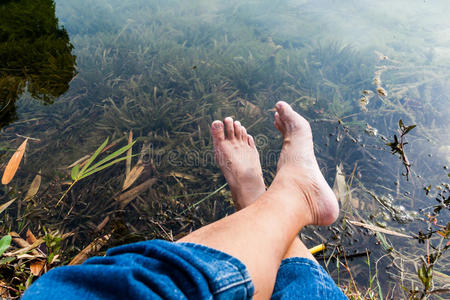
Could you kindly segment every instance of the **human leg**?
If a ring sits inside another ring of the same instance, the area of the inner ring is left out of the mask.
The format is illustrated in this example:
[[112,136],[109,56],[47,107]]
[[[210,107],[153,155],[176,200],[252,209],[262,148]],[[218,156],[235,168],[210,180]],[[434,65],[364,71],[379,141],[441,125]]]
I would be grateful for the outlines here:
[[298,232],[305,226],[310,224],[325,225],[331,224],[337,218],[338,210],[336,198],[320,172],[314,155],[311,131],[308,122],[299,115],[285,102],[279,102],[276,107],[278,114],[278,126],[284,137],[283,147],[278,166],[278,172],[271,186],[251,205],[227,217],[193,232],[179,241],[201,244],[227,253],[241,260],[247,267],[254,283],[256,292],[255,298],[269,298],[272,292],[277,271],[281,261]]
[[238,122],[229,117],[222,122],[218,121],[213,122],[211,128],[214,149],[216,160],[228,184],[236,210],[246,207],[255,202],[256,199],[266,191],[258,152],[253,138],[247,134],[246,129]]
[[[230,118],[226,118],[223,123],[220,121],[213,122],[211,129],[213,144],[217,162],[225,177],[231,191],[233,202],[237,211],[246,207],[255,202],[257,198],[266,191],[258,152],[252,136],[248,134],[244,126],[241,125],[239,121],[234,121]],[[296,257],[305,257],[317,262],[314,257],[297,235],[283,258]]]

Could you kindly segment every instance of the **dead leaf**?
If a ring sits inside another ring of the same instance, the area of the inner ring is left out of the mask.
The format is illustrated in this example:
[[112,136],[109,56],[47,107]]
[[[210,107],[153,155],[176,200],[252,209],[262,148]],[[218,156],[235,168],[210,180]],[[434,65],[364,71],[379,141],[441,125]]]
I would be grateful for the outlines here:
[[0,206],[0,213],[1,213],[9,207],[17,198],[15,198],[1,205]]
[[35,276],[39,276],[41,273],[45,265],[45,260],[35,259],[37,260],[33,260],[30,264],[30,269],[31,273]]
[[347,220],[349,223],[354,225],[366,228],[370,230],[387,234],[402,237],[409,238],[413,238],[412,236],[401,233],[383,228],[381,227],[370,224],[362,223],[357,221]]
[[[17,250],[13,252],[4,253],[3,255],[6,256],[16,256],[27,252],[31,250],[34,257],[45,257],[42,253],[41,255],[38,251],[34,250],[43,243],[45,242],[43,241],[45,240],[39,239],[33,243],[23,248]],[[14,240],[16,242],[14,238],[13,236],[13,242]],[[26,243],[28,244],[29,243],[25,241],[25,243]]]
[[383,88],[380,86],[376,89],[378,95],[384,97],[388,96],[387,95],[387,91]]
[[26,147],[28,139],[28,137],[19,147],[13,155],[9,161],[7,165],[3,174],[2,180],[2,184],[8,184],[13,178],[17,171],[24,154]]
[[239,97],[239,102],[243,105],[242,109],[240,109],[241,112],[247,115],[252,116],[258,116],[262,114],[260,107],[254,104],[247,100],[240,98]]
[[40,170],[39,172],[35,177],[32,182],[25,197],[25,201],[30,199],[34,197],[37,193],[39,189],[41,183],[41,179]]
[[50,263],[50,265],[51,265],[57,262],[58,261],[59,261],[58,257],[59,259],[59,254],[58,254],[56,255],[55,255]]
[[146,190],[152,186],[157,180],[156,178],[152,178],[150,179],[130,190],[126,192],[121,194],[117,200],[120,204],[121,209],[122,209],[137,196],[142,192]]
[[96,231],[101,231],[106,225],[109,221],[110,220],[109,216],[106,216],[102,222],[98,225],[97,224]]
[[30,246],[30,243],[29,243],[23,239],[15,232],[10,232],[11,238],[12,236],[12,241],[14,242],[21,247],[26,247]]
[[351,205],[355,208],[359,208],[359,200],[355,198],[352,197],[352,190],[349,189],[346,183],[345,175],[343,171],[343,166],[342,161],[340,164],[336,166],[336,174],[335,181],[333,186],[333,190],[337,199],[341,202],[341,206],[344,207],[348,204],[345,203],[351,203]]
[[[18,233],[14,232],[10,232],[11,238],[12,236],[12,241],[24,249],[25,248],[31,247],[35,242],[34,242],[31,244],[29,243],[25,240],[20,237]],[[32,253],[35,256],[40,256],[39,252],[33,248]],[[23,249],[19,249],[18,251],[22,250]]]
[[8,286],[8,285],[9,284],[2,280],[0,280],[0,299],[9,299],[11,298],[9,292],[7,288],[4,288]]
[[170,175],[172,176],[181,178],[192,181],[196,180],[196,177],[195,177],[191,175],[179,172],[172,171],[171,173],[170,171]]
[[342,206],[344,206],[346,199],[346,187],[345,176],[343,172],[343,166],[342,161],[340,164],[336,166],[336,172],[335,181],[333,186],[333,190],[338,201],[340,201]]
[[139,177],[142,173],[145,167],[141,164],[137,163],[126,176],[125,181],[124,180],[122,191],[123,191],[129,188]]
[[103,247],[110,238],[111,237],[111,233],[107,234],[102,237],[97,238],[81,251],[70,261],[69,265],[77,265],[83,263],[89,256],[89,255],[98,251]]
[[37,241],[36,237],[34,235],[30,230],[29,228],[26,233],[26,238],[27,236],[26,241],[30,244],[32,244]]
[[67,232],[69,233],[65,233],[60,236],[61,240],[64,240],[69,237],[74,235],[76,233],[72,232]]
[[16,255],[16,258],[19,259],[28,259],[28,260],[37,258],[38,257],[42,257],[40,256],[33,255],[26,253],[22,254]]

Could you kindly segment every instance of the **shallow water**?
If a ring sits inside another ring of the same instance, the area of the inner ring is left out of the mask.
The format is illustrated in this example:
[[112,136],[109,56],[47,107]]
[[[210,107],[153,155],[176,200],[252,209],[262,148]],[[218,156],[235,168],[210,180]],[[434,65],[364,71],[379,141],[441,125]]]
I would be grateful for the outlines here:
[[[108,215],[112,220],[106,229],[117,233],[113,244],[154,237],[171,239],[233,211],[228,190],[224,187],[208,198],[203,198],[220,188],[225,182],[214,162],[208,126],[213,121],[230,115],[240,120],[257,141],[267,185],[274,176],[281,139],[272,124],[273,105],[282,98],[311,121],[319,164],[331,186],[335,182],[336,168],[340,163],[351,194],[341,198],[342,215],[351,220],[363,220],[411,235],[427,227],[425,212],[418,210],[434,205],[435,186],[448,181],[446,165],[450,163],[449,109],[450,23],[447,17],[450,7],[447,1],[300,1],[197,1],[193,4],[186,1],[56,1],[56,16],[60,25],[43,34],[47,46],[13,43],[1,48],[0,85],[2,95],[9,91],[8,102],[2,99],[1,162],[6,163],[11,153],[27,136],[38,140],[30,140],[24,162],[12,183],[2,191],[2,202],[17,194],[20,200],[6,212],[12,217],[3,220],[3,228],[16,219],[14,230],[39,229],[39,224],[77,233],[69,240],[75,251],[90,243],[96,226]],[[150,189],[145,189],[123,209],[117,203],[125,175],[125,163],[117,164],[78,183],[60,205],[56,205],[70,179],[69,165],[92,152],[108,137],[124,146],[130,130],[137,141],[132,153],[143,153],[144,171],[134,186],[155,177],[159,181]],[[372,265],[386,253],[376,236],[341,219],[335,227],[327,229],[307,228],[303,237],[308,246],[328,242],[327,257],[344,246],[350,256],[357,254],[350,265],[354,276],[361,285],[369,285],[365,253],[368,248]],[[408,258],[387,257],[380,261],[380,282],[384,295],[401,292],[400,287],[416,282],[414,264]],[[406,135],[405,152],[411,165],[409,177],[399,155],[393,155],[386,144],[397,132],[400,118],[407,125],[416,124],[416,128]],[[386,235],[395,248],[409,257],[425,254],[425,247],[414,240]],[[39,171],[43,178],[40,191],[31,203],[22,199],[34,177]],[[37,57],[33,61],[18,61],[11,69],[12,46]],[[336,280],[346,280],[346,271],[335,261],[329,261],[328,268]],[[51,8],[36,15],[35,22],[56,19]],[[445,225],[450,219],[445,209],[438,222]],[[400,276],[396,267],[400,260],[408,272]],[[10,92],[12,79],[24,90]],[[428,197],[423,188],[430,185],[434,188]],[[434,269],[447,274],[444,263]],[[24,31],[36,25],[31,22],[20,28]],[[16,1],[28,8],[32,1]],[[2,9],[11,11],[10,4],[2,4]],[[41,0],[43,8],[52,1]],[[441,260],[448,263],[448,254]]]

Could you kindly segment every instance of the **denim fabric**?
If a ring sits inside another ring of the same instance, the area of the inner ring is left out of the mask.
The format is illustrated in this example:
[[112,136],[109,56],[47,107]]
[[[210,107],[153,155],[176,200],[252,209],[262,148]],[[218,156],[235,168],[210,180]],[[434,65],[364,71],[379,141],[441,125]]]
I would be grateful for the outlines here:
[[172,243],[160,240],[153,240],[121,246],[108,250],[105,257],[95,257],[78,266],[67,266],[53,269],[44,275],[31,285],[22,298],[26,300],[31,299],[251,299],[253,292],[253,285],[246,268],[239,260],[229,255],[201,245],[185,243]]
[[298,257],[283,259],[278,272],[275,286],[271,299],[277,300],[281,299],[285,300],[288,299],[348,299],[339,288],[328,274],[321,266],[309,259]]
[[[160,240],[153,240],[121,246],[108,250],[105,257],[95,257],[78,266],[66,266],[53,269],[37,280],[25,293],[22,299],[177,299],[252,299],[254,288],[246,267],[237,259],[225,253],[201,245],[188,243],[172,243]],[[347,299],[324,270],[318,265],[307,259],[299,258],[284,259],[278,273],[274,291],[273,299]]]

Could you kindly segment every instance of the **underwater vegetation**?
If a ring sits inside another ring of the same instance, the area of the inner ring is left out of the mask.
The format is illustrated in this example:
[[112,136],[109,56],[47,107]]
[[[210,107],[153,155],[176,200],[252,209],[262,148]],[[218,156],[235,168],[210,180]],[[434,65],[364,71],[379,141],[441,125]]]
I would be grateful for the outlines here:
[[26,0],[0,2],[0,128],[17,119],[15,103],[22,94],[26,91],[34,98],[39,100],[48,105],[68,90],[70,82],[76,73],[75,68],[75,57],[72,53],[73,48],[65,28],[60,28],[55,13],[55,4],[53,0],[40,0],[36,1]]
[[[273,106],[280,98],[287,101],[311,122],[319,165],[329,183],[333,183],[341,205],[341,219],[329,228],[308,228],[300,235],[309,247],[324,243],[327,248],[316,255],[347,294],[355,299],[431,298],[448,294],[448,184],[448,163],[440,150],[447,145],[445,135],[450,82],[446,67],[411,47],[406,50],[361,48],[339,41],[313,22],[321,13],[307,1],[296,2],[301,9],[287,12],[287,1],[232,1],[226,4],[220,1],[199,1],[194,5],[181,1],[85,1],[57,2],[58,17],[65,29],[59,27],[50,0],[37,11],[53,12],[48,49],[31,43],[28,47],[58,60],[57,67],[31,68],[45,80],[18,72],[14,76],[45,87],[49,99],[60,98],[50,106],[42,106],[30,92],[13,98],[20,119],[0,130],[0,168],[2,173],[18,147],[28,138],[27,147],[12,181],[0,188],[1,238],[0,279],[2,296],[18,297],[37,276],[55,266],[80,263],[91,255],[102,255],[107,248],[129,242],[155,238],[175,240],[201,226],[233,212],[230,194],[215,162],[209,130],[211,121],[229,116],[239,119],[254,137],[259,150],[266,183],[270,184],[275,172],[281,139],[273,124]],[[79,180],[91,168],[107,156],[122,160]],[[81,172],[107,138],[110,144]],[[35,2],[7,1],[7,5],[24,3],[23,11],[31,10]],[[407,142],[407,147],[400,147],[407,160],[398,152],[390,153]],[[78,75],[73,79],[75,54]],[[126,157],[113,156],[125,148]],[[281,31],[287,25],[297,29],[291,31]],[[410,176],[404,176],[407,162]],[[397,134],[397,145],[385,145],[395,140]],[[21,49],[19,42],[9,46]],[[398,138],[403,128],[404,140]],[[417,125],[406,134],[407,127]]]

